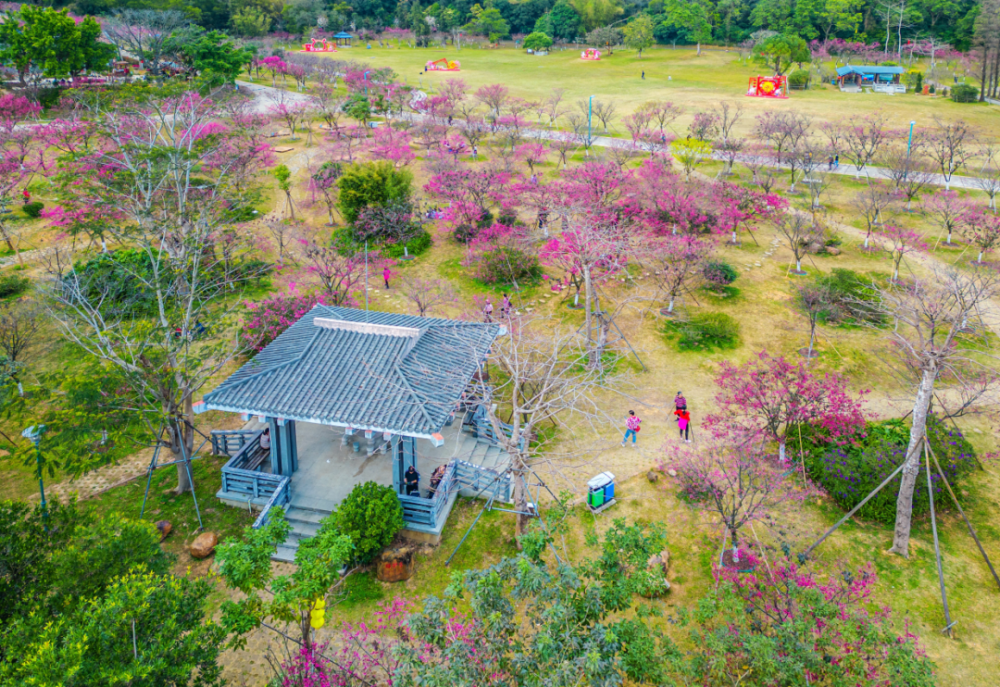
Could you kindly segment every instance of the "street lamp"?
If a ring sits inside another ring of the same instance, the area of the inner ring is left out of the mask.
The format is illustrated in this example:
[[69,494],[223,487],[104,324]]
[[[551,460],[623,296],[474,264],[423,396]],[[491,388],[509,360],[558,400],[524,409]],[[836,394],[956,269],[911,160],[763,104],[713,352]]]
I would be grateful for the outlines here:
[[368,80],[368,74],[370,73],[370,69],[369,71],[365,71],[363,75],[363,80],[365,83],[365,95],[367,98],[368,94],[368,88],[367,84]]
[[47,524],[48,517],[47,508],[47,504],[45,496],[41,456],[39,445],[41,438],[47,430],[47,426],[41,424],[32,426],[22,431],[22,436],[32,442],[35,448],[36,454],[36,466],[39,478],[39,486],[41,498],[41,506],[43,517],[43,525],[47,533]]
[[916,122],[911,120],[910,125],[908,142],[907,153],[907,159],[909,160],[911,152],[912,144],[913,133],[914,127]]
[[589,147],[591,146],[592,130],[592,103],[594,96],[590,95],[588,103],[588,133],[586,154],[589,156]]

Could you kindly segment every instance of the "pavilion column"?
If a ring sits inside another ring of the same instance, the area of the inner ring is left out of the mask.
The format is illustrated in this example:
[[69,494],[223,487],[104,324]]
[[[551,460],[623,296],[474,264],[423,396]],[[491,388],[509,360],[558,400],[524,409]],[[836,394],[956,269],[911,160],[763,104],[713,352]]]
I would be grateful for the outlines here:
[[290,420],[282,420],[275,418],[268,418],[268,422],[271,429],[271,464],[272,474],[290,476],[297,470],[297,447],[295,423]]
[[404,474],[411,466],[416,466],[417,458],[417,452],[416,439],[412,437],[398,435],[394,435],[393,440],[393,486],[398,494],[404,494],[405,486]]

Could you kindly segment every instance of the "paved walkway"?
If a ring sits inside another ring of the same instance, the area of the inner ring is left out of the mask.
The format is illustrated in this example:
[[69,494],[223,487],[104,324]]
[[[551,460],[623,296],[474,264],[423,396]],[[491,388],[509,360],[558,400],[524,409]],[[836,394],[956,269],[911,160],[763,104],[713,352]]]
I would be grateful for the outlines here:
[[[274,103],[271,94],[279,90],[263,84],[239,81],[240,87],[251,91],[255,97],[257,111],[264,112]],[[843,176],[864,176],[874,179],[887,180],[891,178],[884,168],[866,166],[859,174],[852,165],[845,164],[834,170],[819,170],[820,172]],[[975,178],[971,177],[954,175],[948,183],[942,174],[933,174],[929,185],[975,190],[979,189]],[[592,146],[600,148],[612,147],[625,148],[633,146],[630,140],[608,136],[592,136]],[[546,140],[553,140],[562,131],[554,130],[525,128],[525,137]],[[308,102],[310,96],[294,91],[285,91],[295,102]],[[405,113],[400,117],[412,121],[420,121],[427,116],[413,113]],[[462,127],[462,122],[456,119],[451,126],[458,128]],[[722,155],[713,154],[713,159],[723,161]],[[786,168],[786,165],[774,164],[775,168]],[[746,156],[736,161],[743,162]]]

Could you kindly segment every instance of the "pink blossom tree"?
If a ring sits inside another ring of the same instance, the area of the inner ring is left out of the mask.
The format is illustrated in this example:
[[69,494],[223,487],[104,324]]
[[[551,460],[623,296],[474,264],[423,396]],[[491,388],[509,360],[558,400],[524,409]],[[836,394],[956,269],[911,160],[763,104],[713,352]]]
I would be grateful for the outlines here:
[[405,299],[409,301],[420,317],[425,317],[446,306],[457,303],[457,293],[448,282],[438,279],[425,278],[408,272],[403,277],[401,290]]
[[317,304],[323,301],[318,295],[300,293],[293,282],[286,293],[275,294],[263,300],[255,302],[248,301],[244,304],[248,312],[243,321],[239,334],[248,350],[260,351],[270,343]]
[[883,250],[890,255],[893,265],[892,282],[897,282],[899,278],[899,271],[900,265],[907,255],[914,253],[926,251],[928,247],[921,235],[909,229],[894,225],[890,225],[883,228],[881,233]]
[[[341,306],[354,306],[358,303],[355,297],[358,290],[365,288],[366,266],[365,254],[343,254],[335,247],[321,244],[314,240],[301,239],[301,256],[307,267],[308,272],[314,275],[320,283],[321,293],[327,304]],[[368,271],[373,274],[380,271],[383,263],[392,262],[381,259],[378,253],[369,252],[367,258]]]
[[499,118],[509,99],[509,91],[507,87],[501,84],[491,84],[480,87],[474,94],[474,98],[480,103],[487,108],[493,118]]
[[977,262],[981,264],[985,253],[989,252],[1000,243],[1000,216],[981,208],[967,210],[962,217],[963,233],[971,244],[975,245],[979,250]]
[[411,137],[408,132],[396,130],[391,127],[387,126],[375,129],[373,143],[368,153],[375,160],[389,160],[397,168],[405,166],[414,160],[415,156],[411,148]]
[[715,381],[719,390],[714,399],[719,410],[706,418],[706,425],[717,433],[726,433],[733,429],[752,434],[756,433],[779,444],[779,461],[786,463],[786,436],[789,428],[798,424],[817,423],[835,438],[850,436],[863,425],[861,396],[855,397],[848,392],[845,379],[834,372],[821,377],[810,372],[805,360],[793,365],[782,357],[772,357],[765,350],[739,367],[724,360]]
[[963,226],[963,221],[970,208],[969,204],[954,191],[947,190],[931,194],[929,198],[923,202],[923,212],[946,233],[945,243],[949,245],[952,243],[952,235],[955,230]]
[[669,446],[663,468],[675,470],[683,492],[689,500],[718,517],[728,532],[731,544],[727,566],[741,568],[740,547],[740,533],[744,527],[769,515],[774,507],[794,497],[795,493],[785,476],[786,468],[770,461],[753,445],[761,440],[755,434],[741,435],[735,433],[724,442],[716,438],[707,445],[695,448],[685,445]]

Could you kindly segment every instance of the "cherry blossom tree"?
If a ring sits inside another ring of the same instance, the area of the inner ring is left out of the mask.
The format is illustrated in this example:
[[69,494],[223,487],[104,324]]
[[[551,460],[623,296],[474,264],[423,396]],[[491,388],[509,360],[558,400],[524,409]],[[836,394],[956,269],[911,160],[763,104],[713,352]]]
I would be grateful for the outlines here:
[[895,133],[887,127],[888,116],[879,110],[864,116],[860,124],[845,126],[843,140],[844,148],[851,159],[855,169],[855,179],[859,178],[862,170],[875,159],[881,149]]
[[647,242],[642,251],[642,260],[652,272],[654,282],[658,288],[658,292],[667,295],[669,305],[660,312],[666,315],[673,314],[676,300],[700,274],[702,266],[713,250],[712,244],[690,236],[663,236]]
[[907,211],[911,210],[913,201],[933,180],[934,176],[929,166],[920,155],[909,154],[900,148],[887,151],[881,155],[880,162],[884,173],[891,181],[897,193],[907,201]]
[[692,448],[688,446],[669,447],[663,468],[675,470],[683,492],[691,501],[719,518],[728,532],[731,543],[730,566],[740,568],[740,532],[749,524],[761,521],[772,512],[774,507],[794,497],[795,493],[785,475],[786,466],[770,463],[755,444],[761,439],[753,434],[735,435],[723,440],[716,438],[704,447]]
[[972,128],[963,121],[948,122],[936,117],[934,129],[925,138],[925,148],[927,156],[933,160],[944,179],[946,190],[950,190],[950,185],[954,174],[958,172],[968,161],[974,153],[975,134]]
[[774,220],[774,225],[780,235],[784,237],[794,257],[795,263],[795,269],[793,273],[800,276],[806,274],[801,265],[802,258],[807,254],[809,244],[822,239],[822,234],[811,218],[797,212],[792,211],[777,215]]
[[818,424],[833,438],[849,437],[864,424],[861,397],[852,396],[847,389],[846,380],[835,372],[820,376],[810,372],[805,360],[793,365],[782,357],[773,357],[765,350],[739,367],[727,361],[722,362],[715,382],[719,390],[714,397],[718,411],[706,417],[706,425],[715,433],[726,434],[734,430],[744,434],[758,434],[778,444],[780,463],[786,463],[786,439],[789,428],[799,424]]
[[833,298],[830,289],[821,283],[812,283],[799,285],[795,293],[797,304],[807,318],[809,326],[809,344],[804,354],[805,358],[810,359],[814,357],[814,348],[817,326],[821,317],[830,312]]
[[411,148],[411,135],[406,131],[399,131],[390,126],[375,128],[373,142],[368,154],[375,160],[389,160],[397,169],[405,166],[414,160],[415,156]]
[[851,200],[851,206],[855,213],[865,222],[866,232],[863,247],[866,251],[871,248],[871,238],[877,227],[883,220],[883,214],[893,207],[899,198],[896,192],[869,179],[865,187],[855,193]]
[[337,205],[337,183],[343,171],[342,163],[329,161],[323,163],[310,177],[311,188],[320,193],[328,209],[329,221],[326,226],[334,226],[334,209]]
[[487,108],[494,119],[500,117],[509,99],[509,91],[507,87],[501,84],[491,84],[480,87],[474,94],[474,98],[480,103]]
[[383,260],[377,252],[361,253],[345,254],[334,246],[324,245],[314,240],[300,239],[300,249],[302,260],[307,266],[307,270],[316,277],[320,284],[321,293],[327,305],[354,306],[358,303],[355,297],[358,289],[365,289],[366,264],[371,273],[377,273],[389,261]]
[[899,278],[899,271],[900,265],[907,255],[914,253],[926,251],[928,247],[921,235],[909,229],[893,225],[883,227],[881,234],[882,238],[882,249],[890,255],[893,265],[892,282],[897,282]]
[[979,250],[977,262],[982,264],[984,254],[990,251],[1000,243],[1000,216],[981,208],[967,210],[962,217],[963,233],[971,244],[975,245]]
[[933,194],[923,202],[923,212],[946,233],[945,243],[949,246],[952,242],[952,233],[963,226],[963,221],[970,209],[969,204],[954,191],[940,191]]
[[755,128],[755,135],[759,140],[768,144],[774,153],[775,160],[788,168],[790,176],[790,193],[794,193],[796,181],[802,158],[802,147],[810,134],[811,120],[806,116],[793,111],[781,111],[777,112],[768,112],[758,116]]
[[410,302],[418,315],[424,317],[443,308],[457,303],[457,294],[449,282],[438,279],[429,279],[407,272],[401,280],[401,290],[404,298]]

